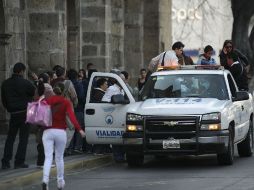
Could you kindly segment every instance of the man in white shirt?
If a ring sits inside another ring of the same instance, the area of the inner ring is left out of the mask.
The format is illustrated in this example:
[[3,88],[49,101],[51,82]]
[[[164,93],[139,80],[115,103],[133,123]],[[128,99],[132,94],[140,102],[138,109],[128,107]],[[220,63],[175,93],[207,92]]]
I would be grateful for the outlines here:
[[[113,95],[117,95],[120,94],[124,95],[124,91],[120,86],[116,80],[117,79],[110,78],[109,81],[112,85],[108,87],[102,99],[102,102],[111,102],[111,98]],[[114,159],[117,162],[123,162],[125,159],[125,153],[123,148],[122,145],[112,145],[112,151]],[[125,80],[125,76],[122,74],[120,70],[114,69],[109,72],[119,75],[119,76],[123,81]]]
[[[111,98],[114,94],[115,95],[121,94],[124,95],[124,91],[123,90],[119,85],[115,79],[113,79],[110,81],[114,84],[110,86],[109,86],[106,91],[102,99],[102,102],[111,102]],[[123,75],[122,73],[121,75]]]
[[153,72],[154,71],[159,67],[157,66],[177,66],[179,65],[177,56],[180,56],[183,52],[184,44],[182,42],[178,41],[179,42],[175,42],[172,47],[172,50],[170,50],[163,52],[157,56],[153,58],[152,59],[148,67],[149,70]]

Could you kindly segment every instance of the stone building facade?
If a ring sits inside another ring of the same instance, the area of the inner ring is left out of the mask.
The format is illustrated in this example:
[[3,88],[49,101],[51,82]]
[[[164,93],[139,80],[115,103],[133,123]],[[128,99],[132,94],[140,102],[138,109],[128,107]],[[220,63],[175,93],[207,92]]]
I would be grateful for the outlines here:
[[[139,69],[146,67],[151,58],[171,46],[171,0],[0,0],[0,83],[11,75],[12,66],[17,62],[22,62],[26,64],[29,71],[39,73],[51,69],[56,64],[75,69],[85,68],[87,63],[92,62],[99,71],[108,71],[113,68],[117,68],[128,71],[132,78],[132,83],[137,80],[139,73]],[[8,116],[2,106],[0,106],[0,128],[5,122]]]

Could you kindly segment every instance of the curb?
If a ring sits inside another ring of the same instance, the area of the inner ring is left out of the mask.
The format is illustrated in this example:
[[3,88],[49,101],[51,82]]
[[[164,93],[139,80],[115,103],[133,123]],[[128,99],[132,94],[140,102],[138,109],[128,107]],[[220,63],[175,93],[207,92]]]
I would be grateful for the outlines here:
[[[0,189],[2,190],[7,189],[11,190],[13,188],[22,187],[27,186],[33,184],[37,181],[40,181],[42,178],[43,170],[35,170],[37,171],[32,171],[23,175],[12,177],[4,180],[0,180]],[[103,165],[112,162],[112,156],[102,156],[94,158],[86,159],[85,160],[81,158],[76,160],[72,160],[65,162],[65,176],[69,172],[76,169],[80,169],[84,168],[89,169]],[[56,166],[55,168],[51,168],[51,176],[55,176],[56,174]]]

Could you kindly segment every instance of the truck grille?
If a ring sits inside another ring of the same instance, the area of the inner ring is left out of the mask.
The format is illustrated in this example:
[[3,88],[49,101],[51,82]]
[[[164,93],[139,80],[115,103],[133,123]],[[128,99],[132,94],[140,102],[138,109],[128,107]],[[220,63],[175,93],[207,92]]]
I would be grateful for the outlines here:
[[200,117],[198,116],[176,116],[174,117],[146,117],[144,121],[144,147],[146,151],[163,151],[167,152],[174,151],[196,151],[197,147],[197,143],[193,143],[193,145],[192,146],[189,142],[187,147],[187,145],[183,143],[181,143],[180,149],[168,149],[164,150],[162,146],[163,140],[174,139],[178,139],[182,141],[191,139],[193,140],[197,139],[197,135],[199,127],[199,121]]

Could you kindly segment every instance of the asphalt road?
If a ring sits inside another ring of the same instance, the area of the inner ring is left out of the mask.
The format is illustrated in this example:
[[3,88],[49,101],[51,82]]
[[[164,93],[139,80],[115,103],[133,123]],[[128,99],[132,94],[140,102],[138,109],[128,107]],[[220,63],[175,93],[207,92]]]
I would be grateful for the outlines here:
[[[122,164],[113,164],[92,170],[80,171],[76,171],[66,177],[66,185],[65,190],[147,190],[197,190],[254,190],[254,157],[244,158],[239,158],[236,152],[234,165],[230,166],[221,166],[217,165],[216,156],[189,156],[178,158],[171,157],[163,160],[157,160],[153,158],[148,158],[143,166],[139,168],[129,168],[126,163]],[[52,179],[50,183],[49,189],[56,189],[56,180]],[[35,185],[25,188],[24,190],[40,189],[40,185]]]

